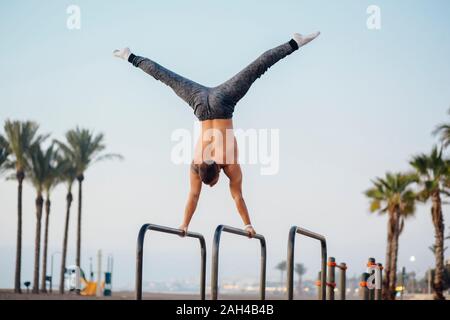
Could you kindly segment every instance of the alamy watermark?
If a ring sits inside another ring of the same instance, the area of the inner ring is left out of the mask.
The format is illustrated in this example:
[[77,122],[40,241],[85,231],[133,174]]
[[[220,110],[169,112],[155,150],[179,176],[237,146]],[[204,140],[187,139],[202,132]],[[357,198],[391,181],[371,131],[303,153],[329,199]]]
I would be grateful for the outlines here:
[[80,30],[81,28],[81,10],[79,6],[77,5],[71,5],[67,7],[66,12],[67,15],[66,24],[67,29],[72,30]]
[[280,129],[227,129],[209,128],[202,131],[199,123],[195,121],[193,131],[182,128],[174,130],[171,135],[171,139],[174,144],[171,151],[171,161],[175,164],[181,164],[200,163],[206,159],[212,159],[219,164],[233,164],[237,163],[244,164],[260,165],[260,171],[261,175],[274,175],[279,172],[280,160]]
[[368,266],[367,271],[370,275],[367,279],[367,287],[369,290],[380,289],[382,288],[381,277],[381,268],[376,265],[370,265],[372,266]]
[[380,30],[381,28],[381,9],[379,6],[375,5],[371,5],[367,7],[366,13],[369,15],[366,21],[366,25],[369,30]]

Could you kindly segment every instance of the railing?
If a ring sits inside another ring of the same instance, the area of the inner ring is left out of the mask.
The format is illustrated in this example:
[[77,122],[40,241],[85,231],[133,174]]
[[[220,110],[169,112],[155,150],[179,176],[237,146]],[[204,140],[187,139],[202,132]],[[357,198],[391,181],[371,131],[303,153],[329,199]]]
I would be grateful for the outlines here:
[[324,236],[296,226],[292,226],[289,232],[288,241],[287,264],[287,283],[288,299],[291,300],[293,299],[293,289],[294,267],[294,254],[295,242],[296,234],[300,234],[304,236],[318,240],[321,244],[321,282],[322,284],[320,288],[321,290],[321,294],[320,296],[321,300],[326,300],[326,289],[327,269],[326,271],[327,263],[327,249],[326,240]]
[[[219,225],[216,229],[214,236],[213,248],[212,255],[212,265],[211,284],[212,300],[218,300],[218,274],[219,256],[219,252],[220,240],[222,232],[230,233],[246,237],[248,237],[248,233],[244,230],[224,225]],[[264,236],[257,234],[251,237],[260,241],[261,251],[260,276],[260,299],[263,300],[265,299],[266,271],[266,242]]]
[[[143,262],[143,255],[144,241],[146,232],[151,230],[153,231],[181,236],[184,236],[184,231],[181,230],[153,224],[146,224],[141,227],[139,232],[137,241],[136,264],[136,300],[142,300],[142,284]],[[188,231],[185,235],[185,237],[198,239],[200,243],[201,253],[201,265],[200,288],[200,295],[202,300],[205,300],[206,267],[206,247],[204,238],[201,234]]]

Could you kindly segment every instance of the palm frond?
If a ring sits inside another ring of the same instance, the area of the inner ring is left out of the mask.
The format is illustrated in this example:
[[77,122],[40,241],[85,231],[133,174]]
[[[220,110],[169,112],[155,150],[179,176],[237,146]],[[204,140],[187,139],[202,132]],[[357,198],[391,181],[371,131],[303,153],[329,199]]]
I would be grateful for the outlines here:
[[6,165],[8,161],[9,154],[10,154],[9,150],[8,145],[5,138],[1,135],[0,136],[0,173],[6,169]]
[[411,166],[415,169],[420,179],[419,183],[422,189],[418,194],[420,201],[427,201],[433,192],[437,191],[441,191],[443,194],[448,195],[446,189],[450,189],[450,160],[443,158],[443,149],[435,145],[429,154],[422,154],[413,157],[413,158],[410,162]]
[[66,143],[64,143],[57,141],[59,148],[63,150],[64,154],[71,159],[78,175],[82,175],[93,163],[105,160],[118,159],[123,159],[119,154],[101,154],[106,148],[104,135],[101,133],[97,134],[87,129],[82,129],[76,126],[76,128],[68,131],[65,136],[66,138]]
[[39,144],[48,138],[48,135],[38,135],[39,124],[31,121],[16,121],[6,120],[4,127],[6,141],[8,146],[8,150],[13,158],[17,171],[22,171],[26,169],[29,152],[33,144]]
[[419,177],[415,172],[401,173],[399,172],[395,173],[387,172],[384,178],[378,177],[372,180],[373,187],[365,191],[365,195],[370,199],[370,204],[369,208],[370,212],[378,212],[379,214],[383,214],[387,212],[391,212],[400,208],[401,214],[404,218],[413,215],[415,212],[416,208],[415,204],[417,199],[417,195],[411,188],[412,184],[419,182]]

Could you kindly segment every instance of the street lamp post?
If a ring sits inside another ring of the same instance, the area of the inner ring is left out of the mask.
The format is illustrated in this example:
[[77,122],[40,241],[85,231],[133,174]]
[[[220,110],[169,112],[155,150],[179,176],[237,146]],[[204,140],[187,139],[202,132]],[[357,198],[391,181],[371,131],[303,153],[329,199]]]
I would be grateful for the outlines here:
[[53,252],[51,256],[51,267],[50,284],[50,293],[52,293],[53,281],[53,269],[54,255],[58,254],[62,254],[61,253],[60,251],[55,251],[57,252]]

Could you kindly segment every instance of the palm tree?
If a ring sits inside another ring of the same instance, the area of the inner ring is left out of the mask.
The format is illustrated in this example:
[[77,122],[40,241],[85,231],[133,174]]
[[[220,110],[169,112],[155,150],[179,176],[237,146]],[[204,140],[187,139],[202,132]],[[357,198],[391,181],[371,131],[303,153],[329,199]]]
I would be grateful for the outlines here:
[[286,261],[281,261],[283,262],[278,263],[276,267],[275,268],[280,271],[280,284],[283,284],[283,277],[284,273],[286,270],[287,269],[287,265]]
[[298,277],[297,287],[297,291],[299,291],[300,293],[301,288],[302,278],[304,274],[305,274],[307,270],[303,264],[301,263],[296,263],[294,269]]
[[60,182],[61,167],[60,163],[56,161],[56,151],[53,145],[47,150],[47,156],[45,160],[49,162],[45,164],[47,168],[47,174],[43,186],[45,197],[45,227],[44,236],[43,259],[42,267],[41,288],[41,292],[47,292],[46,286],[48,247],[49,220],[50,216],[51,202],[50,198],[52,189]]
[[67,188],[66,201],[66,212],[64,228],[64,232],[62,250],[62,255],[60,276],[59,289],[60,294],[64,294],[64,277],[66,269],[67,246],[71,204],[73,200],[72,189],[73,184],[76,178],[76,169],[74,165],[74,161],[70,158],[70,154],[65,154],[62,150],[58,155],[58,163],[60,164],[61,170],[60,175],[61,181],[66,183]]
[[13,158],[11,163],[15,170],[15,175],[18,182],[18,193],[17,212],[18,216],[17,231],[16,254],[15,276],[14,289],[15,293],[21,293],[21,262],[22,240],[22,193],[23,181],[25,177],[25,172],[27,164],[28,153],[31,145],[43,141],[45,137],[37,134],[39,126],[34,122],[28,121],[24,122],[7,120],[4,125],[4,129],[8,146],[7,146]]
[[57,141],[58,145],[65,154],[70,155],[70,159],[74,161],[76,172],[76,178],[78,182],[78,209],[77,232],[77,242],[76,265],[81,267],[81,228],[82,206],[82,184],[84,180],[84,172],[94,163],[103,160],[117,158],[121,159],[122,157],[117,154],[101,154],[106,148],[103,134],[97,134],[87,129],[81,129],[79,127],[68,131],[65,136],[67,141],[66,143]]
[[387,250],[386,249],[385,276],[383,279],[383,298],[387,300],[394,300],[397,276],[396,273],[399,241],[399,237],[403,230],[404,226],[404,219],[415,213],[415,204],[416,194],[410,189],[410,185],[418,181],[416,174],[387,173],[385,179],[377,178],[372,181],[373,187],[367,190],[364,194],[371,200],[370,207],[370,212],[378,212],[382,214],[388,213]]
[[441,300],[445,299],[443,293],[444,283],[443,285],[444,263],[444,223],[442,211],[442,205],[441,194],[450,196],[448,189],[450,186],[450,161],[443,158],[442,152],[442,148],[440,149],[434,145],[430,154],[421,154],[413,157],[410,163],[420,176],[421,192],[420,190],[418,199],[424,202],[431,200],[432,205],[431,210],[431,216],[435,231],[435,245],[434,243],[436,271],[433,283],[434,295],[434,299]]
[[26,172],[27,172],[28,178],[31,183],[36,190],[36,198],[35,202],[36,210],[36,224],[35,245],[34,268],[33,286],[32,293],[39,293],[39,281],[41,233],[41,225],[43,206],[44,201],[43,197],[44,185],[50,173],[49,164],[54,154],[53,147],[49,147],[46,151],[42,151],[41,145],[38,143],[31,146],[30,153],[30,162]]

